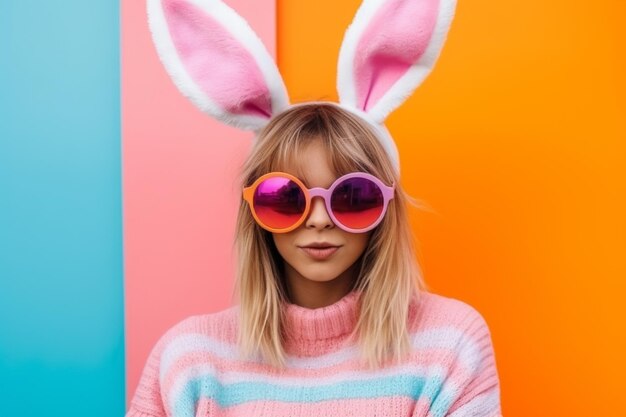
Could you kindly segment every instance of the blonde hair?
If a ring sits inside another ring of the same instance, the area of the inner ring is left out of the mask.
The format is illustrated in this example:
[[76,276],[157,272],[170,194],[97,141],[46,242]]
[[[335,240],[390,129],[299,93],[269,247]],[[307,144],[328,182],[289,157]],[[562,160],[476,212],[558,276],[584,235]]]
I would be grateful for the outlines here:
[[[259,132],[254,145],[241,170],[240,187],[249,186],[260,176],[271,171],[280,171],[292,161],[304,160],[303,152],[310,141],[321,140],[329,156],[329,161],[337,176],[354,171],[363,171],[373,174],[389,185],[396,182],[396,190],[383,220],[374,230],[356,268],[359,272],[353,288],[361,291],[359,317],[351,337],[358,337],[362,357],[372,369],[381,366],[387,359],[398,360],[411,350],[407,322],[409,304],[412,297],[419,297],[420,291],[427,289],[418,264],[406,204],[420,205],[401,188],[395,169],[370,125],[358,116],[332,103],[317,103],[298,104],[276,116]],[[240,304],[238,344],[244,356],[259,355],[275,366],[284,367],[286,359],[283,343],[281,303],[287,299],[282,259],[275,246],[271,234],[257,225],[246,203],[242,198],[237,218],[234,246],[237,258],[235,289]]]

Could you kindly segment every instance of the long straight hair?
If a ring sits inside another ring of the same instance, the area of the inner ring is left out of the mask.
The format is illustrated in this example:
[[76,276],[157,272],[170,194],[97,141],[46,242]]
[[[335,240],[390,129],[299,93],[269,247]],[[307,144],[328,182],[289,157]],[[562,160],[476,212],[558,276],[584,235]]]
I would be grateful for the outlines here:
[[[333,103],[317,102],[294,106],[273,118],[258,134],[254,145],[241,170],[240,189],[253,183],[259,176],[272,171],[280,171],[288,165],[295,166],[307,156],[303,152],[310,141],[322,141],[336,176],[355,171],[362,171],[375,175],[388,185],[396,183],[394,198],[390,202],[384,219],[373,231],[365,251],[356,262],[358,274],[353,289],[361,292],[359,299],[359,316],[354,330],[350,336],[355,337],[360,347],[361,357],[371,369],[380,367],[389,360],[396,362],[411,351],[407,319],[411,299],[415,297],[419,301],[420,291],[427,289],[415,253],[416,244],[409,222],[407,202],[419,208],[423,205],[403,191],[392,164],[373,130],[366,121]],[[288,299],[285,283],[284,262],[277,250],[270,233],[257,225],[246,202],[242,198],[237,217],[234,245],[237,261],[235,293],[239,300],[239,313],[238,342],[240,353],[247,357],[261,357],[274,366],[285,367],[286,353],[283,346],[283,316],[280,305]]]

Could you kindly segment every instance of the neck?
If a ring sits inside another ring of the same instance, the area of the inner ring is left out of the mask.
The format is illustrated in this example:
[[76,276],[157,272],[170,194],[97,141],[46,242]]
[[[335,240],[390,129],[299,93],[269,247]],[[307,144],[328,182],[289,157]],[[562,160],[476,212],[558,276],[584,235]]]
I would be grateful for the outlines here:
[[310,342],[319,342],[331,339],[337,340],[349,335],[355,328],[359,313],[360,297],[361,291],[353,290],[333,303],[323,307],[315,308],[306,308],[286,301],[282,306],[284,333],[287,351],[295,350],[303,353],[308,349],[319,350],[320,344]]

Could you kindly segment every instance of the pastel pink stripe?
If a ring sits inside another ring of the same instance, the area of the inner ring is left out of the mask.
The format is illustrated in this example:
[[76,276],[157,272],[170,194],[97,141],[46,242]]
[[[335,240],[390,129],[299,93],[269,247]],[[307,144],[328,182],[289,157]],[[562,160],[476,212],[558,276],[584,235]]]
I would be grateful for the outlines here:
[[[300,411],[301,415],[310,416],[339,416],[336,410],[344,408],[348,402],[350,410],[354,410],[354,416],[369,415],[376,412],[380,415],[384,415],[395,407],[408,408],[413,406],[417,409],[427,409],[429,405],[428,401],[422,400],[415,401],[406,397],[398,396],[379,399],[335,400],[302,404]],[[255,401],[237,405],[224,409],[212,399],[202,399],[198,404],[198,415],[212,416],[217,415],[225,417],[266,415],[268,409],[272,410],[272,417],[293,417],[293,404],[271,401]]]

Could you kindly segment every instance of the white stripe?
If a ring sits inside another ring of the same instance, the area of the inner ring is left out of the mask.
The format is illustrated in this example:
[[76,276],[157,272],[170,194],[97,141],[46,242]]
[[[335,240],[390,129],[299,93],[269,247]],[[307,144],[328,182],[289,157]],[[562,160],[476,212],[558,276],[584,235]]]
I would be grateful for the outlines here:
[[443,378],[446,370],[439,364],[430,366],[413,364],[402,364],[378,370],[346,370],[327,376],[323,375],[311,377],[275,375],[244,372],[232,372],[226,371],[217,375],[213,364],[203,364],[183,370],[177,375],[176,380],[181,375],[183,380],[188,381],[191,377],[201,375],[216,377],[222,385],[244,382],[272,384],[278,386],[291,387],[295,386],[304,387],[318,387],[346,381],[362,381],[406,374],[407,375],[432,378]]
[[[479,364],[479,348],[474,341],[456,327],[452,326],[447,326],[417,332],[411,335],[411,343],[413,350],[434,349],[446,349],[455,350],[460,348],[459,359],[463,366],[473,372]],[[215,338],[199,333],[185,333],[174,338],[164,349],[162,353],[160,371],[162,379],[177,359],[191,352],[206,352],[226,361],[239,361],[239,355],[238,348],[234,345],[220,341]],[[319,370],[338,365],[356,357],[359,353],[356,344],[337,351],[314,357],[299,357],[288,355],[286,361],[286,366],[292,369],[312,369]],[[250,380],[251,376],[247,376],[245,380]]]

